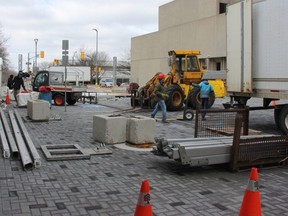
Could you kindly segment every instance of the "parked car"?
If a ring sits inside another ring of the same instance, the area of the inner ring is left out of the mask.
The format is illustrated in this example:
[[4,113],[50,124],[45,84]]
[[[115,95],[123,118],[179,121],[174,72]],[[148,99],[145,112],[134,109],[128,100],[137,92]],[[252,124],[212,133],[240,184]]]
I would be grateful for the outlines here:
[[100,87],[113,87],[113,79],[111,78],[103,78],[100,80],[100,84],[99,82]]

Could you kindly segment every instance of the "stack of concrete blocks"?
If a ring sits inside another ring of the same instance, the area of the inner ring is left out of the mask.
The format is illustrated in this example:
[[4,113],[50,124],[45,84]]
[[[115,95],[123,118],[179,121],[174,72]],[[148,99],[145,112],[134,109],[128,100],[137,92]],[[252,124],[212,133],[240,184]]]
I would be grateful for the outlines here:
[[97,115],[93,116],[93,139],[99,142],[107,144],[111,144],[122,143],[126,141],[126,128],[127,118],[123,116],[117,115]]
[[48,101],[42,100],[28,100],[27,107],[27,114],[30,119],[36,121],[48,121],[50,117],[50,105]]
[[128,119],[127,124],[127,139],[126,141],[133,144],[154,144],[155,140],[156,123],[155,119],[142,116],[132,116]]
[[93,118],[93,139],[98,142],[101,142],[106,144],[110,144],[125,143],[126,141],[133,144],[150,144],[155,142],[154,137],[155,137],[156,123],[154,119],[141,116],[132,116],[128,118],[124,116],[118,115],[94,115]]

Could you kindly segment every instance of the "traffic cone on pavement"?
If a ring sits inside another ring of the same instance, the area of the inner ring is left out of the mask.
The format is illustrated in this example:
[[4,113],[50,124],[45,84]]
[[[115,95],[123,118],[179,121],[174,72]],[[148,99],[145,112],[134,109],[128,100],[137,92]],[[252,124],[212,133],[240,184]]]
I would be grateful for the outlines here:
[[10,94],[9,89],[7,89],[7,93],[5,102],[7,106],[8,105],[11,103],[10,97]]
[[143,180],[142,183],[139,196],[137,205],[135,211],[134,216],[152,216],[152,207],[150,201],[150,192],[149,181],[147,180]]
[[258,173],[257,168],[252,168],[251,170],[249,179],[246,191],[245,192],[240,210],[239,216],[261,216],[261,207],[260,196],[258,180]]

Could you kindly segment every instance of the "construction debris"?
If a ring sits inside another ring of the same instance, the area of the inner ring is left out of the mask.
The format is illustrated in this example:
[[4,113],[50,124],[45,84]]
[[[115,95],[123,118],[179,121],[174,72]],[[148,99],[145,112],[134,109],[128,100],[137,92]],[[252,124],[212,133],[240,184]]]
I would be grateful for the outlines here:
[[82,151],[82,148],[77,144],[51,144],[49,145],[41,145],[42,152],[43,152],[46,158],[46,160],[51,161],[62,160],[66,160],[85,159],[90,159],[90,154],[85,153],[87,152]]
[[65,160],[71,160],[86,159],[90,159],[91,155],[110,154],[112,154],[112,151],[106,148],[105,144],[100,144],[100,146],[93,148],[82,148],[77,144],[52,144],[48,145],[41,145],[41,149],[45,156],[48,161]]

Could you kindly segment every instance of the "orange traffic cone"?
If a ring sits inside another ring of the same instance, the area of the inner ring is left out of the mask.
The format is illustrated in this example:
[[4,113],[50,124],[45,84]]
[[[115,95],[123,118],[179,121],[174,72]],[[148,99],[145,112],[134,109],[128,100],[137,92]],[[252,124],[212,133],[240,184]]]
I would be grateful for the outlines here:
[[7,89],[7,93],[5,102],[6,104],[7,105],[11,103],[10,96],[10,94],[9,89]]
[[152,216],[152,207],[150,201],[150,192],[149,181],[147,180],[143,180],[142,183],[139,196],[137,205],[135,211],[134,216]]
[[250,177],[248,182],[247,189],[246,189],[240,210],[239,216],[261,216],[261,209],[260,196],[258,180],[258,173],[257,168],[252,168],[250,173]]

